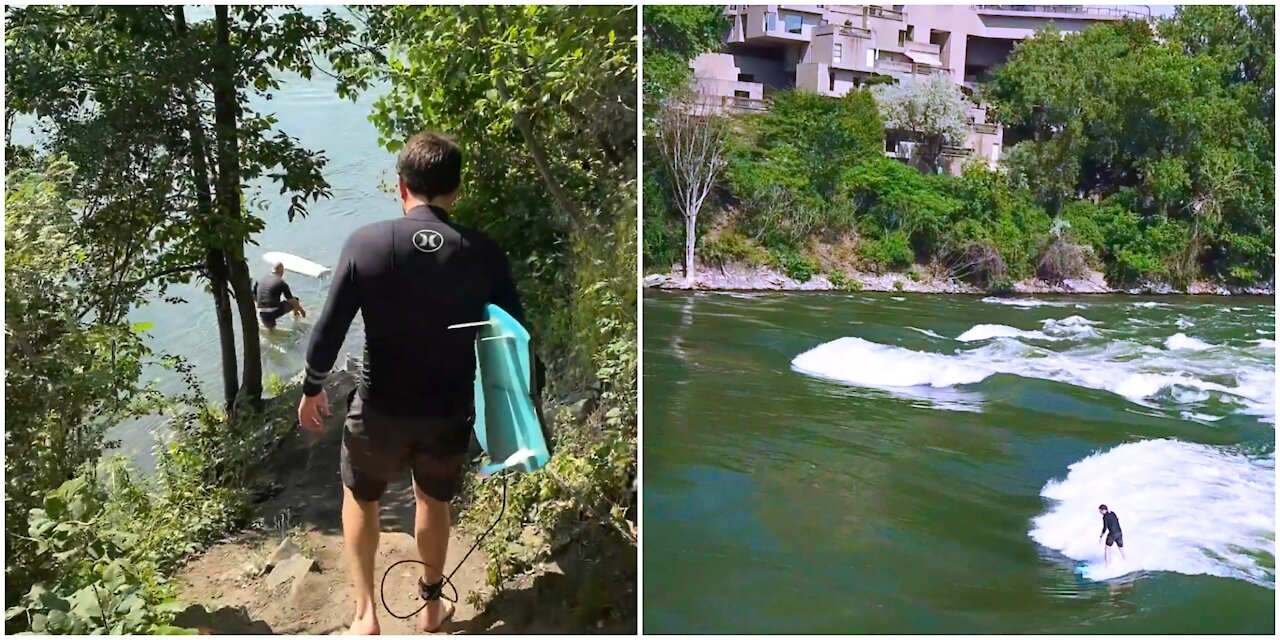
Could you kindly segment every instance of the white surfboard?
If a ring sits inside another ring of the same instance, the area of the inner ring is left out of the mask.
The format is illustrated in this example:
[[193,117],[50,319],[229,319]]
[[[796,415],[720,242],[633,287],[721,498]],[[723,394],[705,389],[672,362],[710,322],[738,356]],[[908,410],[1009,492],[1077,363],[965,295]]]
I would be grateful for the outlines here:
[[274,251],[263,254],[263,260],[269,264],[281,263],[286,270],[311,277],[319,277],[331,271],[331,269],[302,257],[287,253]]

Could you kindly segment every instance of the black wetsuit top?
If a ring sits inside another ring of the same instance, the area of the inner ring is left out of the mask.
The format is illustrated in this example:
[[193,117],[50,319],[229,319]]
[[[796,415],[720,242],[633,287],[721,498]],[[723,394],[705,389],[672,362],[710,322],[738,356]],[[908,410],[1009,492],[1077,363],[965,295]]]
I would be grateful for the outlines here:
[[272,272],[257,281],[252,288],[257,309],[270,311],[279,309],[287,300],[293,297],[291,290],[282,277]]
[[494,303],[523,323],[523,311],[507,258],[495,242],[482,233],[453,223],[442,208],[418,205],[401,218],[373,223],[357,229],[346,242],[333,276],[332,288],[309,345],[304,393],[309,396],[319,393],[357,311],[362,312],[365,329],[364,363],[358,392],[365,403],[388,415],[446,417],[470,410],[474,403],[475,347],[476,327],[449,329],[451,325],[483,321],[486,304]]
[[1104,534],[1110,531],[1113,536],[1120,537],[1122,534],[1121,528],[1118,519],[1118,517],[1114,511],[1109,511],[1103,515],[1103,526],[1102,533]]

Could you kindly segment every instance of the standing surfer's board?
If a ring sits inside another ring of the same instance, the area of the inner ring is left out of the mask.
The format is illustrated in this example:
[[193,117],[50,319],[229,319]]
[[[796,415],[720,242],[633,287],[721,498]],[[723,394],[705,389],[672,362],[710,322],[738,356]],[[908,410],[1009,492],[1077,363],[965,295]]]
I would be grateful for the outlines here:
[[327,267],[293,254],[272,251],[263,254],[263,260],[269,264],[282,264],[286,270],[310,277],[319,277],[332,270]]
[[485,322],[455,326],[479,326],[476,342],[477,366],[475,382],[475,435],[492,463],[480,471],[483,476],[509,468],[530,472],[543,467],[550,459],[550,450],[533,394],[533,361],[529,334],[523,326],[502,309],[494,305],[487,305]]

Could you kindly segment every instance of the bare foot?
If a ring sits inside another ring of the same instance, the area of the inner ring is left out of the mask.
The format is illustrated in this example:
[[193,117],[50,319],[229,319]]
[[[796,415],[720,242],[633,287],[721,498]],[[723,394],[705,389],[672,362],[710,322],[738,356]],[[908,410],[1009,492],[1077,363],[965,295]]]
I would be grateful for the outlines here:
[[421,615],[417,630],[428,633],[434,633],[440,631],[444,625],[452,616],[455,610],[454,604],[446,600],[436,600],[428,603]]
[[344,635],[380,635],[380,629],[378,621],[375,615],[371,615],[364,617],[356,617]]

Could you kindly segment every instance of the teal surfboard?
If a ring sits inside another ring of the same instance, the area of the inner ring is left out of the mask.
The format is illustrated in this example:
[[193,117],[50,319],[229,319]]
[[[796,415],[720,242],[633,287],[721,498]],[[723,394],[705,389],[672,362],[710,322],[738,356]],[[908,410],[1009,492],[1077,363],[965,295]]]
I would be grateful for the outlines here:
[[533,394],[534,376],[534,362],[528,331],[510,315],[496,305],[487,305],[485,322],[457,326],[478,326],[476,342],[477,369],[475,380],[475,435],[490,461],[479,473],[485,476],[507,469],[529,472],[541,468],[549,462],[550,452],[540,413]]

